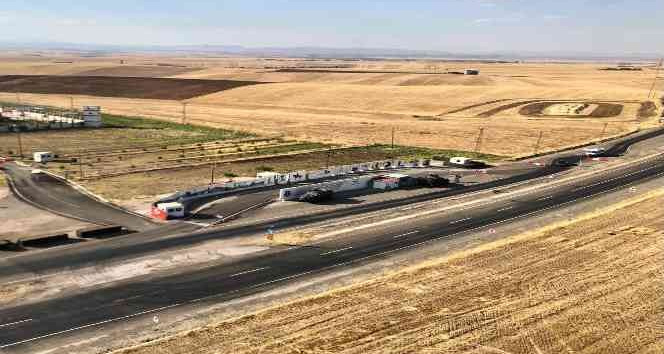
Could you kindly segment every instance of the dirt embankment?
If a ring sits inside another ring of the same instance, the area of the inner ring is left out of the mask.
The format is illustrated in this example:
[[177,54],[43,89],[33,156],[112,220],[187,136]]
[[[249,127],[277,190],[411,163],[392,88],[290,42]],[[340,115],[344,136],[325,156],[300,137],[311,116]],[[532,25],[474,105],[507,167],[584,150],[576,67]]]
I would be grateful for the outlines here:
[[182,100],[244,86],[259,84],[258,82],[248,81],[217,80],[177,79],[155,78],[96,76],[39,76],[8,75],[0,77],[0,92],[14,92],[48,94],[62,94],[149,99]]
[[578,222],[510,238],[435,262],[372,281],[189,332],[161,341],[122,351],[123,354],[234,353],[509,353],[664,353],[664,333],[662,329],[664,286],[660,276],[664,270],[664,249],[661,243],[664,227],[663,192],[619,210],[591,216]]

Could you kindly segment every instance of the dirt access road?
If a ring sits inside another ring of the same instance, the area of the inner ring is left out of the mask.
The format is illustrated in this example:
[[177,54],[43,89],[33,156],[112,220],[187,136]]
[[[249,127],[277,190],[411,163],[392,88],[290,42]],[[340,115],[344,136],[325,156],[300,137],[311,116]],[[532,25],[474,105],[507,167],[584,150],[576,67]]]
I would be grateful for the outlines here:
[[661,246],[664,191],[660,191],[630,202],[623,209],[587,216],[583,220],[513,237],[365,283],[189,332],[158,342],[119,352],[123,354],[182,353],[302,353],[385,353],[389,352],[456,353],[660,353],[664,348],[664,338],[661,325],[664,285],[661,280],[664,251]]

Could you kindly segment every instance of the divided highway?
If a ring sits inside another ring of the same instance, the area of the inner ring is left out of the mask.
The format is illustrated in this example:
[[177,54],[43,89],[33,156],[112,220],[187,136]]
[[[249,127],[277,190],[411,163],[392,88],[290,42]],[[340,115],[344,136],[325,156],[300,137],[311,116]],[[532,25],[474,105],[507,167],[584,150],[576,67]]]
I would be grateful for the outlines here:
[[[220,265],[159,278],[152,278],[148,281],[117,284],[83,294],[49,300],[29,305],[0,309],[0,350],[19,349],[40,340],[172,308],[210,302],[221,302],[271,288],[289,280],[349,264],[383,256],[393,252],[435,240],[454,238],[462,234],[553,209],[633,184],[664,176],[664,155],[655,157],[635,163],[521,194],[515,198],[505,198],[463,210],[443,211],[405,220],[360,229],[312,244],[300,247],[291,247],[279,252],[270,252],[230,264]],[[369,206],[373,210],[442,197],[445,193],[413,198],[407,202],[392,201],[382,206]],[[168,242],[179,243],[182,238],[149,241],[145,246],[171,247]],[[528,173],[529,178],[553,173],[560,168],[555,164],[547,168]],[[191,236],[217,238],[226,233],[238,233],[239,229]],[[316,220],[330,219],[338,214],[311,216]],[[82,262],[93,259],[92,254],[77,260]],[[129,250],[130,245],[125,245],[114,250]],[[41,259],[42,267],[48,267],[47,259]],[[95,254],[113,256],[101,250]],[[343,209],[339,214],[354,213]],[[522,176],[516,179],[527,179]]]
[[[197,226],[184,224],[161,226],[146,232],[116,239],[110,242],[98,243],[93,242],[80,244],[75,247],[49,250],[14,258],[10,262],[0,259],[0,278],[8,277],[27,272],[42,274],[64,269],[73,269],[108,262],[134,258],[151,253],[156,253],[194,245],[207,241],[252,234],[261,233],[275,225],[279,228],[302,226],[328,220],[384,210],[432,200],[484,190],[500,188],[516,183],[552,175],[569,169],[569,163],[577,163],[583,155],[572,153],[564,153],[551,157],[541,158],[549,163],[542,167],[528,165],[521,173],[494,181],[461,188],[438,191],[412,197],[358,205],[332,211],[321,212],[240,226],[229,226],[220,230],[196,231]],[[632,145],[664,134],[664,129],[656,129],[632,135],[607,144],[606,156],[620,156]],[[83,196],[87,203],[93,202],[107,208],[102,204]],[[105,217],[113,214],[109,211],[100,213]],[[73,208],[63,202],[62,208]],[[24,189],[28,193],[31,185],[26,185]],[[133,222],[142,223],[147,221],[140,219]],[[64,192],[69,186],[60,186]],[[52,199],[65,198],[58,196]],[[85,210],[96,210],[90,207]],[[113,213],[119,212],[113,209]]]

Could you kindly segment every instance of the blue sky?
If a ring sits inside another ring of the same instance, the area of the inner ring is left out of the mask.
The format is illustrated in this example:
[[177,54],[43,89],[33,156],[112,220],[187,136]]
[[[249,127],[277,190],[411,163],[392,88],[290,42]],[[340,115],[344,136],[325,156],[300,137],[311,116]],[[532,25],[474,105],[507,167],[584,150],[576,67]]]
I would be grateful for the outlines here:
[[664,0],[635,0],[629,1],[601,0],[437,0],[384,1],[340,0],[321,1],[311,0],[248,0],[234,1],[190,0],[132,0],[85,1],[45,0],[35,1],[2,0],[0,7],[0,42],[55,42],[133,45],[241,45],[254,47],[271,46],[289,47],[297,46],[390,48],[481,52],[500,51],[625,53],[662,53],[664,33]]

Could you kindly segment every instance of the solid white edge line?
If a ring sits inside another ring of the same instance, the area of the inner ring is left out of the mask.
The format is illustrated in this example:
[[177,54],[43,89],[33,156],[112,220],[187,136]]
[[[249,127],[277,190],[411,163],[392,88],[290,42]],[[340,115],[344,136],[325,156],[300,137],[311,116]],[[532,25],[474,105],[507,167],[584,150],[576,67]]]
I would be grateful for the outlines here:
[[179,303],[175,304],[144,311],[129,315],[114,318],[102,321],[81,326],[69,329],[51,333],[44,335],[11,343],[2,345],[0,347],[2,349],[30,342],[37,340],[46,338],[91,327],[126,319],[135,317],[154,312],[160,311],[171,308],[176,307],[182,305]]

